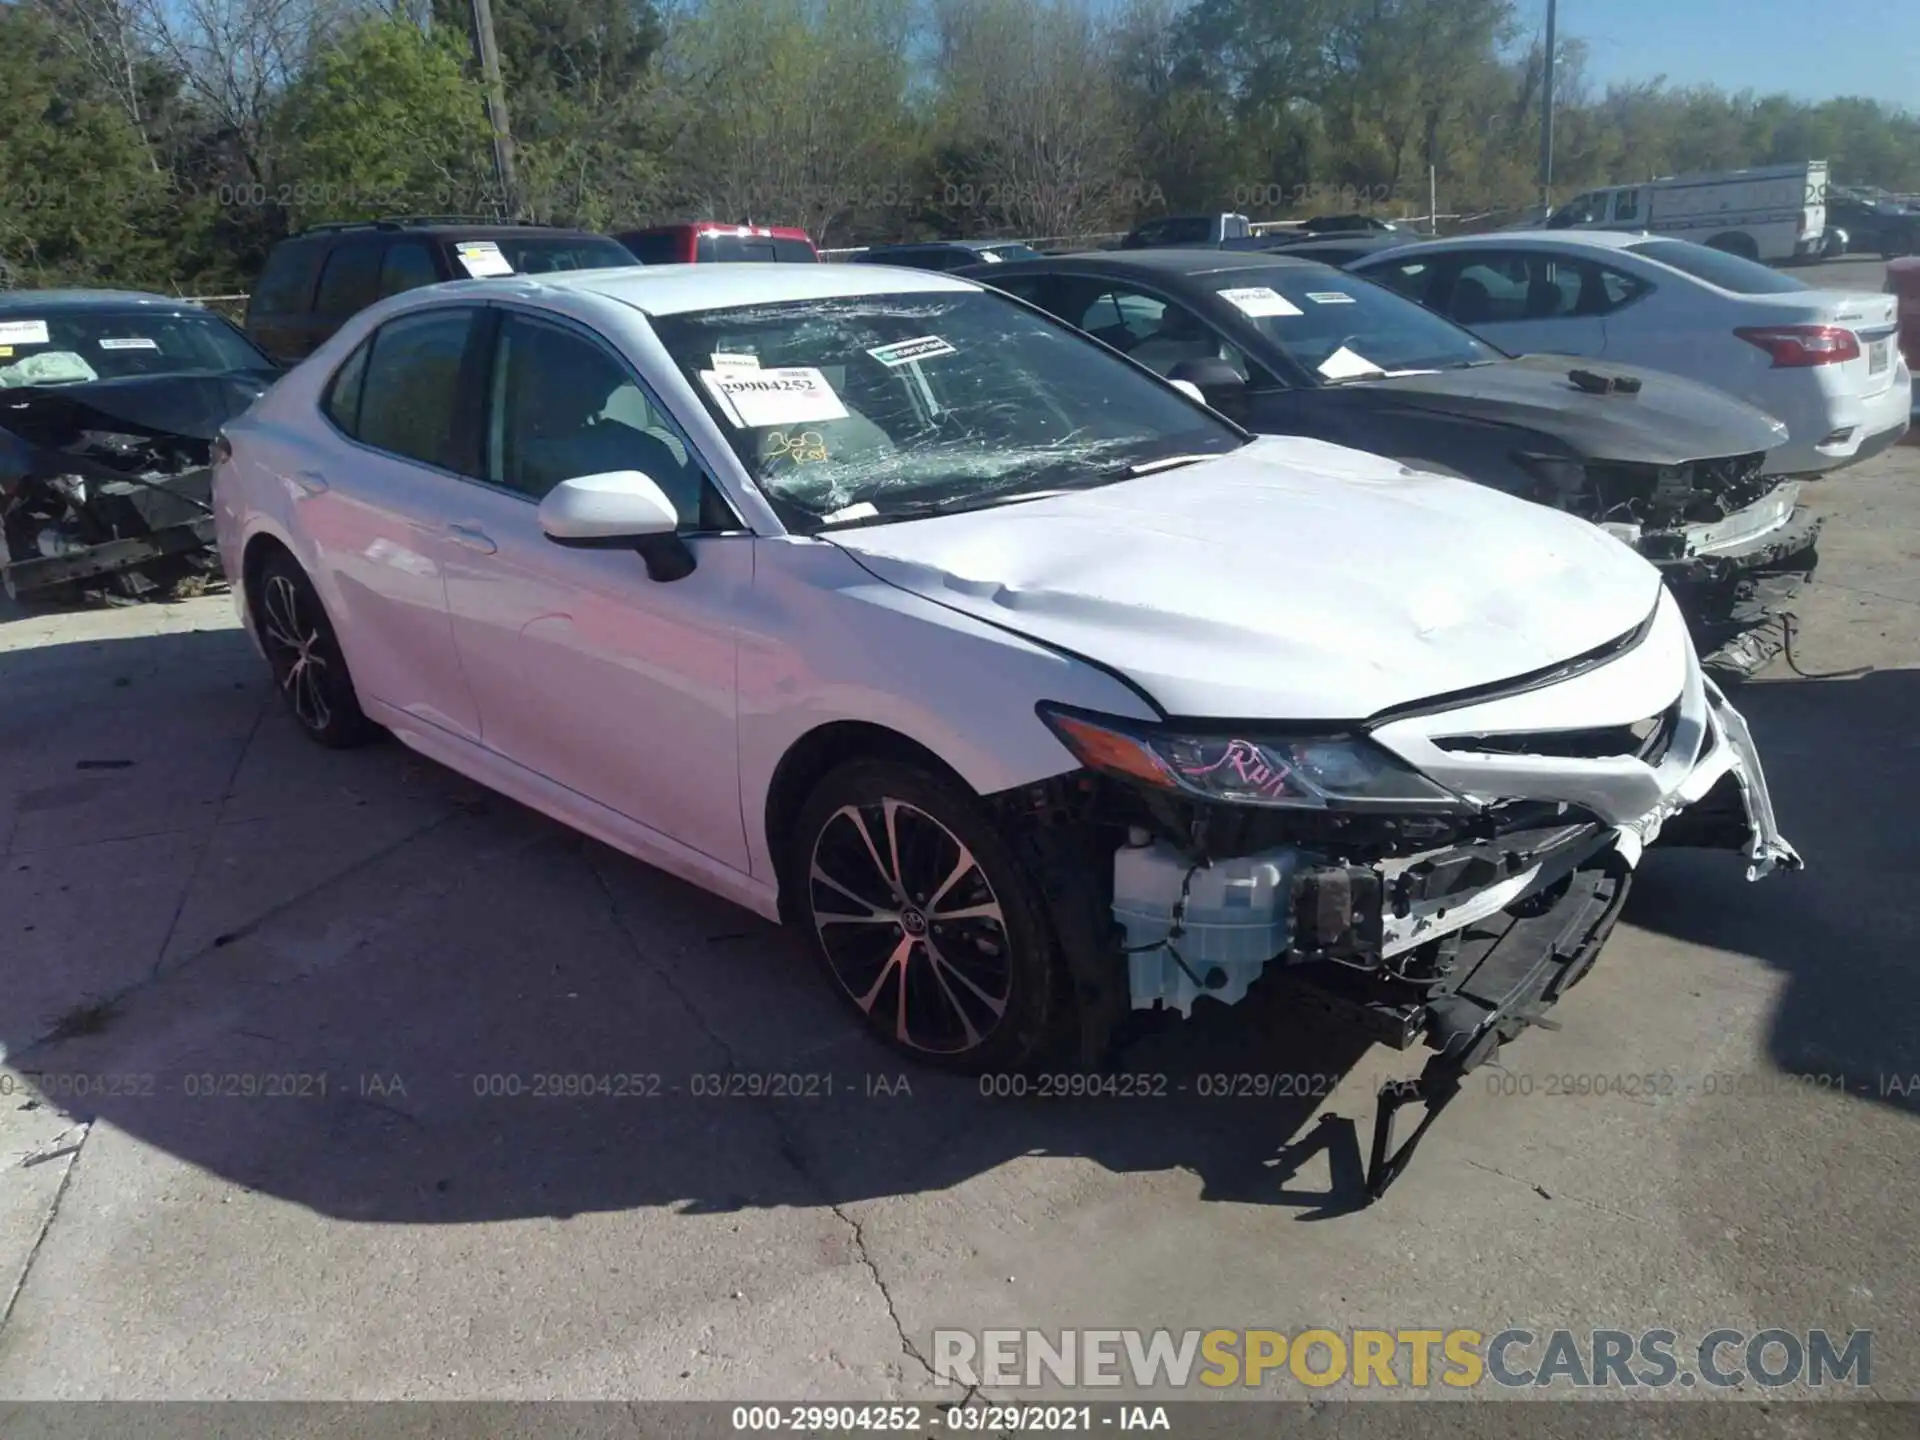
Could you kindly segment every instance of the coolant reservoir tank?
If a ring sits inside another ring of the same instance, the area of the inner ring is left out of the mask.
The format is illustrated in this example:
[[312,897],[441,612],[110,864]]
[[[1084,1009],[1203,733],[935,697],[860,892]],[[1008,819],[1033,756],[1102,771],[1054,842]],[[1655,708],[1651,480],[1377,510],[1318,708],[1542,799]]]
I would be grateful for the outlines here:
[[1237,1003],[1268,962],[1288,949],[1292,878],[1300,866],[1299,852],[1287,847],[1201,866],[1168,842],[1148,838],[1145,844],[1130,843],[1115,853],[1114,915],[1126,934],[1132,1007],[1141,1010],[1164,1004],[1189,1015],[1193,1000],[1204,992],[1225,1003]]

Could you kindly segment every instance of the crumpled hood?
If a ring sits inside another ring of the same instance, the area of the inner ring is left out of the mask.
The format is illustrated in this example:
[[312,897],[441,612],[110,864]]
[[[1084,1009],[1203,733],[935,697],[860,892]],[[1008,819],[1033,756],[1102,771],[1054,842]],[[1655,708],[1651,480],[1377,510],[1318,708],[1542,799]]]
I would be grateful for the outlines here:
[[131,377],[52,386],[20,386],[0,390],[0,426],[43,446],[71,443],[61,435],[90,430],[179,437],[210,442],[225,423],[247,410],[273,383],[272,377],[255,372],[191,372],[175,374]]
[[[1405,405],[1499,423],[1523,425],[1562,440],[1583,458],[1615,462],[1669,465],[1770,451],[1787,439],[1786,429],[1763,411],[1721,391],[1668,372],[1567,356],[1531,355],[1492,365],[1383,379],[1364,386],[1375,396],[1389,394]],[[1642,380],[1639,393],[1594,394],[1577,387],[1568,376],[1575,368],[1606,376],[1628,375]]]
[[973,512],[827,533],[875,575],[910,592],[1122,672],[1173,716],[1288,720],[1363,719],[1389,707],[1524,675],[1587,652],[1636,628],[1654,609],[1661,583],[1653,567],[1592,524],[1466,481],[1412,473],[1392,461],[1315,440],[1265,436],[1231,455],[1079,493]]

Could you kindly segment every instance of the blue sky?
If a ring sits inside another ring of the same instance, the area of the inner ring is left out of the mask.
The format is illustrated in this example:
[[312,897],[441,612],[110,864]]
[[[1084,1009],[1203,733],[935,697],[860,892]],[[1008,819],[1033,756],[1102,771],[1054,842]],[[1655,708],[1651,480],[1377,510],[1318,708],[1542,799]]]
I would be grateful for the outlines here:
[[[1595,83],[1647,80],[1663,74],[1674,84],[1709,83],[1734,91],[1746,88],[1816,100],[1854,93],[1920,111],[1920,4],[1915,0],[1559,0],[1560,33],[1585,39],[1590,49],[1590,73]],[[1536,31],[1544,25],[1547,0],[1515,0],[1520,22]]]

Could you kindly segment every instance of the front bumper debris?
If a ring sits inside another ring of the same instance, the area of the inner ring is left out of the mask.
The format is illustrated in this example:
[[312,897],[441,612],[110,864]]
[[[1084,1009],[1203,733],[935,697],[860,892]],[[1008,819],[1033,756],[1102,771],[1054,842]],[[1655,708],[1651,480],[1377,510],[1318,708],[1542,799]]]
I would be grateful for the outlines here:
[[[1233,1004],[1269,967],[1311,1004],[1383,1043],[1406,1050],[1421,1042],[1437,1052],[1420,1078],[1382,1091],[1368,1194],[1382,1194],[1462,1077],[1545,1014],[1590,968],[1620,913],[1635,867],[1653,844],[1731,849],[1742,857],[1749,881],[1803,864],[1779,829],[1764,771],[1746,721],[1702,669],[1673,596],[1663,590],[1653,617],[1614,654],[1566,678],[1428,712],[1417,708],[1366,726],[1368,735],[1433,780],[1481,805],[1478,834],[1453,833],[1423,846],[1415,816],[1381,818],[1365,835],[1389,837],[1370,858],[1359,827],[1327,839],[1324,815],[1281,820],[1299,828],[1287,844],[1242,844],[1208,854],[1204,819],[1191,846],[1140,825],[1114,859],[1113,917],[1121,928],[1131,1009],[1189,1009],[1202,994]],[[1428,1103],[1428,1118],[1401,1149],[1391,1147],[1395,1111],[1415,1098]]]

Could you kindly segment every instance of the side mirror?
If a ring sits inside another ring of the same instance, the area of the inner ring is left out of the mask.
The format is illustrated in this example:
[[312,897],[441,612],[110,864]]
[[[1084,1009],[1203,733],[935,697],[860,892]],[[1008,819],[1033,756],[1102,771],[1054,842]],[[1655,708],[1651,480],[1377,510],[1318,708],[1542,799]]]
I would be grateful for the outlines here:
[[1168,382],[1197,402],[1202,404],[1206,404],[1206,397],[1197,385],[1185,379],[1176,379]]
[[565,480],[549,491],[540,504],[537,517],[544,533],[557,544],[574,548],[626,548],[640,552],[654,581],[680,580],[694,569],[694,556],[678,534],[679,516],[658,483],[640,471],[608,472]]
[[1174,367],[1167,377],[1171,383],[1197,391],[1204,402],[1217,408],[1224,402],[1230,401],[1244,393],[1246,381],[1230,363],[1216,357],[1183,361]]

